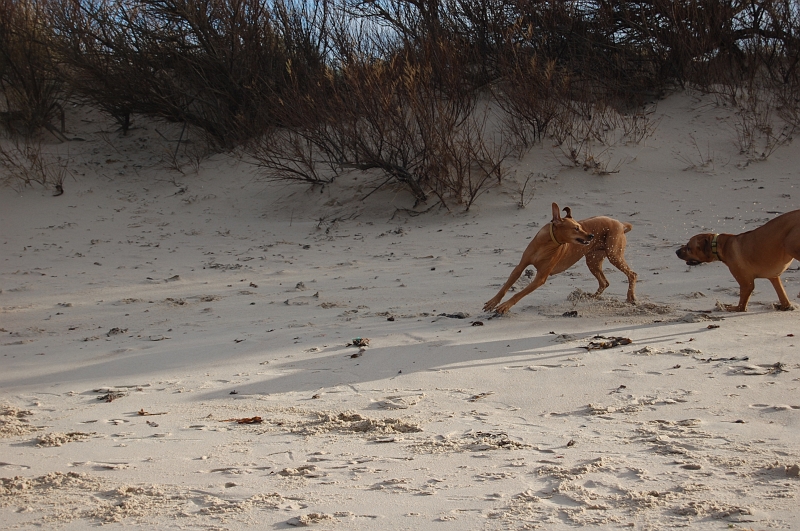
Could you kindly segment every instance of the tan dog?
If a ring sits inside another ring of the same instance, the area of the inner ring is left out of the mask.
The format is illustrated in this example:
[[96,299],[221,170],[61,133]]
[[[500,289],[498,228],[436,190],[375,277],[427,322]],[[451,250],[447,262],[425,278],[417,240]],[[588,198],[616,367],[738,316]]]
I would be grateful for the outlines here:
[[691,265],[719,260],[726,264],[740,287],[739,305],[724,305],[728,311],[744,312],[754,288],[754,279],[759,278],[768,278],[778,295],[781,310],[793,309],[781,281],[780,276],[789,266],[794,258],[800,260],[800,209],[777,216],[759,228],[737,235],[704,233],[693,236],[688,243],[676,251],[677,256]]
[[[552,203],[553,220],[540,230],[526,248],[518,265],[514,268],[507,281],[496,295],[483,306],[484,311],[494,310],[501,314],[507,313],[513,305],[545,283],[549,275],[559,273],[568,269],[584,256],[589,269],[599,282],[599,287],[594,296],[600,296],[609,284],[602,270],[603,259],[607,257],[609,261],[627,276],[629,283],[627,293],[627,302],[635,303],[635,287],[637,276],[629,267],[625,261],[626,233],[632,229],[632,225],[607,217],[599,216],[577,221],[573,220],[570,208],[565,207],[566,217],[561,219],[558,204]],[[531,283],[504,303],[500,304],[503,297],[528,266],[533,266],[537,272]]]

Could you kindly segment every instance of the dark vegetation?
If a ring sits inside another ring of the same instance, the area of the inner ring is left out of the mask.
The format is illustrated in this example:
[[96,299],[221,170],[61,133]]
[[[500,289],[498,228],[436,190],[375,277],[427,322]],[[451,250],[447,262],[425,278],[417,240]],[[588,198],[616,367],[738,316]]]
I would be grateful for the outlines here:
[[[651,0],[647,1],[437,0],[0,0],[0,126],[7,137],[0,149],[0,165],[26,181],[59,186],[67,169],[44,162],[37,148],[43,130],[66,142],[63,104],[75,101],[101,110],[115,120],[124,135],[141,116],[177,123],[201,135],[210,150],[238,150],[255,160],[266,177],[325,186],[352,169],[371,171],[377,188],[387,184],[407,190],[418,204],[434,198],[444,205],[461,204],[467,209],[488,187],[504,179],[506,162],[547,137],[560,147],[564,162],[598,173],[612,172],[591,145],[639,141],[653,130],[642,107],[675,87],[716,93],[723,102],[737,106],[743,115],[737,135],[742,152],[755,159],[766,157],[800,122],[800,2],[787,0]],[[774,130],[774,117],[785,127]]]

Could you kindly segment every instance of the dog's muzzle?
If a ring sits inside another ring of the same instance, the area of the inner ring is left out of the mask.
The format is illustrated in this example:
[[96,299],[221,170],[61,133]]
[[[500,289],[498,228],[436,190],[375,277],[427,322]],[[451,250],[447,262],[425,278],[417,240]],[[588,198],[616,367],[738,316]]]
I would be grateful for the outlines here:
[[588,234],[587,238],[585,240],[583,239],[578,239],[578,242],[581,244],[585,245],[589,245],[592,240],[594,239],[594,235],[592,234]]
[[686,255],[686,247],[682,247],[677,250],[676,249],[676,254],[680,259],[685,260],[686,264],[690,266],[692,266],[699,265],[701,262],[697,260],[691,259],[686,259],[685,255]]

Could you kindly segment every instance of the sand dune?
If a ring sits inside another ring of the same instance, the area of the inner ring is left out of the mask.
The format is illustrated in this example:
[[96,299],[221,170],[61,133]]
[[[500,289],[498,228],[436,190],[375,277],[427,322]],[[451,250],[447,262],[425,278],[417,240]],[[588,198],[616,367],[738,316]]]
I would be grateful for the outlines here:
[[[141,143],[158,137],[150,124],[107,142],[106,121],[72,119],[84,142],[69,145],[75,177],[60,197],[39,189],[0,190],[0,529],[84,529],[92,526],[173,529],[555,529],[790,529],[799,525],[800,314],[774,310],[777,297],[767,281],[758,281],[747,314],[718,312],[718,303],[736,303],[738,286],[722,263],[688,267],[673,252],[697,231],[742,232],[800,206],[800,153],[789,143],[762,161],[748,161],[734,146],[735,115],[698,95],[677,94],[657,103],[655,135],[638,145],[613,145],[606,154],[620,171],[603,177],[561,166],[547,142],[513,165],[507,186],[486,193],[470,211],[435,209],[421,216],[408,216],[409,197],[384,189],[361,201],[370,179],[357,173],[322,191],[259,181],[248,164],[220,154],[205,162],[197,173],[171,174]],[[505,280],[534,233],[549,221],[552,201],[571,207],[575,218],[608,215],[633,224],[625,257],[639,276],[637,306],[625,304],[625,276],[606,263],[610,286],[599,301],[589,298],[597,283],[582,262],[531,294],[502,318],[480,311]],[[536,175],[534,198],[520,210],[512,181]],[[791,299],[797,304],[800,278],[797,262],[782,276]],[[605,346],[603,337],[631,340]]]

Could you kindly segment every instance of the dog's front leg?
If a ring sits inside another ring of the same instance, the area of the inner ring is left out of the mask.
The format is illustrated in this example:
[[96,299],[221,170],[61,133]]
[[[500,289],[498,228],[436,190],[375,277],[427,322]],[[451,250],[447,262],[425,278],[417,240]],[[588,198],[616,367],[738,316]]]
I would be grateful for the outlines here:
[[740,289],[739,304],[737,305],[724,305],[726,310],[732,312],[746,312],[748,303],[755,286],[754,279],[750,278],[739,278],[734,275],[739,284]]
[[519,278],[529,264],[525,259],[516,266],[503,286],[498,293],[483,306],[483,311],[491,311],[499,304],[504,296],[511,287]]
[[544,284],[553,268],[552,265],[544,270],[537,270],[537,273],[532,281],[522,290],[509,299],[509,300],[495,308],[495,311],[500,314],[505,314],[520,300]]

